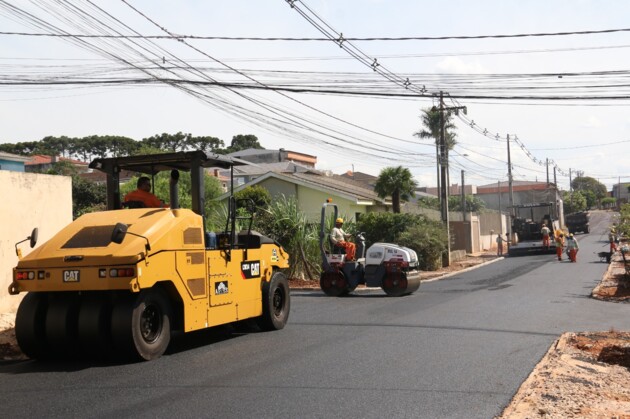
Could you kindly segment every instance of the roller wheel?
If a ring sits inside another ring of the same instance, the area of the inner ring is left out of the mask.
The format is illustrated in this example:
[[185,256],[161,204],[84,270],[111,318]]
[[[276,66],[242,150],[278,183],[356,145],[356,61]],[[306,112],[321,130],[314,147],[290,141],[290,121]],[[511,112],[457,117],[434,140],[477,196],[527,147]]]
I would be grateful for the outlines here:
[[350,291],[348,283],[342,271],[326,271],[321,273],[320,280],[320,286],[326,295],[331,296],[342,296],[348,294]]
[[45,324],[48,301],[47,294],[29,292],[23,299],[16,314],[15,331],[17,341],[20,348],[25,355],[33,359],[44,358],[48,353],[48,346],[46,341],[45,328]]
[[46,315],[45,326],[46,339],[49,346],[54,355],[63,358],[73,358],[78,352],[77,325],[79,301],[76,293],[55,293],[50,296]]
[[158,289],[147,289],[139,293],[135,300],[123,296],[113,307],[111,319],[111,328],[113,341],[117,352],[123,355],[129,355],[134,358],[147,361],[160,357],[166,350],[170,342],[171,330],[172,308],[167,296]]
[[83,351],[86,355],[91,357],[102,358],[109,354],[112,349],[112,345],[110,329],[111,325],[111,314],[112,308],[109,299],[104,295],[93,295],[84,297],[81,303],[78,316],[78,335],[80,346]]
[[259,326],[262,330],[278,330],[283,329],[288,320],[290,309],[290,294],[288,282],[286,275],[280,272],[275,272],[272,276],[271,281],[262,283],[262,301],[263,315],[256,319]]
[[409,278],[404,272],[399,272],[395,273],[388,273],[384,278],[382,284],[382,288],[388,296],[396,297],[411,294],[419,288],[420,284],[419,276],[416,278]]

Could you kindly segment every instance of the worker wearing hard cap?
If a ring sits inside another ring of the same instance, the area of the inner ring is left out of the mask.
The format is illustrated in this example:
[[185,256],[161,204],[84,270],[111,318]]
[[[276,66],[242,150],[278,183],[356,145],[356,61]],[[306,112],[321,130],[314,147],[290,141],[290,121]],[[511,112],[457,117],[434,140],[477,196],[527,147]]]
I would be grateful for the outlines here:
[[576,257],[579,249],[579,245],[573,234],[569,234],[567,238],[567,245],[568,255],[571,262],[576,262]]
[[344,220],[341,218],[337,218],[335,221],[335,226],[332,230],[330,236],[332,242],[334,246],[341,247],[345,249],[346,255],[346,260],[354,260],[356,247],[355,244],[346,240],[352,235],[345,232],[342,227]]
[[563,260],[562,259],[562,254],[565,243],[564,237],[564,233],[560,231],[560,232],[556,231],[555,243],[556,245],[556,253],[559,261]]

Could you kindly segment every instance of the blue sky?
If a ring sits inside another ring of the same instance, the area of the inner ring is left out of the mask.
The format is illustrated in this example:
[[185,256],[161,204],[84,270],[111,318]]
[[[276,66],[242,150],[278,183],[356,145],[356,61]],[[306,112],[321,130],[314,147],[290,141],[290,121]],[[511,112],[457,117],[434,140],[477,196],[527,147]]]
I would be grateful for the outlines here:
[[[377,175],[383,167],[398,165],[408,166],[421,185],[435,185],[435,150],[430,141],[421,141],[412,135],[420,129],[420,111],[438,103],[430,97],[409,99],[355,97],[239,90],[245,96],[217,87],[207,89],[213,104],[166,84],[126,86],[32,87],[0,85],[0,142],[34,141],[49,136],[125,135],[138,140],[159,133],[183,132],[220,137],[227,145],[236,134],[255,134],[266,149],[285,148],[318,156],[318,168],[340,173],[353,169]],[[451,154],[451,178],[459,182],[461,169],[465,171],[467,182],[479,185],[507,180],[506,136],[517,137],[520,144],[511,143],[515,180],[544,180],[547,169],[539,163],[551,158],[558,166],[557,181],[562,188],[568,189],[568,170],[579,170],[610,186],[620,180],[630,183],[629,127],[628,100],[552,102],[545,101],[458,99],[459,104],[467,107],[467,119],[455,119],[459,144]],[[447,77],[460,74],[465,82],[487,75],[550,74],[543,82],[547,94],[577,78],[566,73],[630,71],[630,31],[605,34],[456,40],[400,41],[351,41],[366,57],[377,58],[382,68],[396,75],[411,75],[415,86],[425,85],[430,93],[450,89]],[[347,37],[426,37],[573,32],[628,28],[630,3],[623,1],[377,1],[333,1],[309,0],[295,4],[313,11],[331,28]],[[163,48],[164,63],[174,63],[176,57],[219,82],[279,82],[264,71],[284,71],[282,80],[296,80],[297,75],[307,72],[299,81],[317,84],[321,79],[350,81],[369,77],[386,92],[404,92],[332,42],[192,40],[155,40],[152,48]],[[241,37],[323,37],[319,31],[284,1],[148,1],[129,1],[144,17],[119,0],[97,3],[110,15],[127,25],[126,34],[133,30],[145,36],[166,34],[146,18],[172,33],[182,35]],[[62,38],[0,35],[0,66],[5,77],[53,75],[83,77],[101,74],[135,77],[147,75],[120,61],[140,62],[138,50],[111,40],[97,44],[111,54],[97,54]],[[18,7],[71,34],[95,34],[98,26],[74,26],[78,19],[63,20],[71,13],[48,0],[11,2]],[[4,8],[0,8],[0,32],[46,33]],[[597,75],[584,79],[587,84],[624,84],[623,78]],[[226,113],[221,101],[256,114],[244,119],[236,109]],[[75,6],[97,17],[88,2],[74,1]],[[478,94],[490,93],[489,84],[480,83]],[[489,131],[485,137],[464,121]],[[532,85],[529,77],[510,85]],[[248,73],[249,80],[226,67]],[[509,95],[511,91],[491,91],[492,95]]]

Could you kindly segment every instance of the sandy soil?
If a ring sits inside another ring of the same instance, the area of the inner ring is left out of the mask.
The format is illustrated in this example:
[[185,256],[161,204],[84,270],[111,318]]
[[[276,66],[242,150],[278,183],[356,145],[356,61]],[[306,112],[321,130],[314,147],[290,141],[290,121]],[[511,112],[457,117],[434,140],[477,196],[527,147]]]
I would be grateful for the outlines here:
[[[591,333],[565,333],[555,342],[519,389],[509,405],[499,417],[503,419],[546,418],[630,418],[630,333],[611,330]],[[592,293],[593,298],[624,303],[630,302],[630,281],[626,277],[621,256],[615,256],[607,272]],[[16,344],[14,329],[15,313],[0,314],[0,360],[15,360],[26,359]],[[485,253],[468,258],[440,271],[423,273],[424,280],[440,277],[496,259],[496,254]],[[319,288],[318,281],[297,280],[290,280],[291,288]]]

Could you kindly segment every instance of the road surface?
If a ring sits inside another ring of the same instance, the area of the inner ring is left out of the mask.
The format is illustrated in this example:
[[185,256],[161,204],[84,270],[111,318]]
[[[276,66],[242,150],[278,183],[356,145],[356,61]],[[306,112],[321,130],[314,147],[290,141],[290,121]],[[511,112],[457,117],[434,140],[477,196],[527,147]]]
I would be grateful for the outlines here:
[[52,363],[29,361],[0,361],[0,403],[3,417],[73,417],[196,418],[200,417],[249,418],[490,418],[500,413],[555,339],[564,331],[627,330],[630,306],[593,300],[588,295],[608,267],[596,255],[606,244],[607,213],[599,213],[592,222],[593,233],[578,236],[581,248],[577,263],[558,262],[553,254],[510,258],[444,279],[423,284],[415,295],[391,299],[379,290],[357,293],[345,298],[330,298],[319,292],[293,292],[290,322],[283,331],[263,333],[239,333],[226,326],[176,339],[167,354],[154,362],[130,364]]

